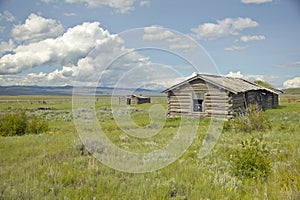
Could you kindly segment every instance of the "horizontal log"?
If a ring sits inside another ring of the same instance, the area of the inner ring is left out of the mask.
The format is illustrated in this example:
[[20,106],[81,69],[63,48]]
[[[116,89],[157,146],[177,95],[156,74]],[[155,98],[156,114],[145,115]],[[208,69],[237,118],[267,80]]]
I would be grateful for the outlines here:
[[191,93],[176,93],[178,94],[171,95],[167,98],[179,98],[190,97],[191,95]]
[[217,100],[222,99],[232,100],[232,98],[225,96],[205,96],[205,99],[213,99]]
[[168,103],[170,104],[168,105],[179,105],[192,104],[192,102],[190,101],[172,101]]
[[168,108],[169,110],[174,109],[192,109],[188,106],[169,106]]
[[177,109],[175,110],[180,109],[191,110],[191,107],[177,106],[172,106],[168,108],[170,109],[168,110],[170,110]]
[[195,86],[198,87],[196,86],[206,87],[207,89],[207,85],[204,83],[198,82],[200,83],[193,83],[189,84],[193,87]]
[[226,121],[230,119],[235,118],[231,115],[215,115],[211,116],[209,115],[205,117],[210,118],[222,120],[225,120]]
[[228,101],[224,101],[220,102],[212,101],[208,100],[210,101],[204,101],[205,103],[205,105],[220,106],[226,105],[224,106],[229,105],[233,105]]
[[208,88],[204,86],[195,86],[193,85],[192,87],[187,90],[193,91],[198,90],[207,92],[208,90]]
[[191,101],[172,101],[170,102],[169,100],[168,105],[177,105],[184,104],[182,105],[187,104],[191,104]]
[[214,93],[208,92],[204,95],[209,96],[218,96],[229,97],[225,92],[223,93],[224,92]]
[[169,98],[184,98],[191,97],[191,93],[180,93],[182,94],[178,94],[167,97]]
[[233,101],[236,102],[244,101],[246,99],[242,98],[232,98]]
[[167,101],[172,102],[178,102],[185,101],[190,102],[191,100],[191,98],[179,98],[181,99],[176,98],[172,98]]
[[170,101],[174,100],[172,101],[177,100],[189,100],[192,98],[189,96],[183,96],[179,97],[173,97],[169,98]]
[[189,106],[193,104],[189,103],[178,103],[180,102],[176,103],[168,104],[168,106]]
[[214,103],[225,103],[223,104],[227,103],[230,103],[230,100],[215,100],[207,99],[209,100],[205,100],[206,105],[207,104]]
[[218,114],[220,113],[213,113],[215,114],[209,113],[205,116],[212,117],[220,117],[225,118],[230,115],[232,114],[226,114],[222,113]]
[[237,103],[242,102],[244,102],[244,99],[233,99],[232,98],[233,102]]
[[218,97],[211,98],[207,97],[209,98],[205,98],[205,100],[210,101],[228,101],[228,102],[232,100],[228,98],[216,98]]
[[187,112],[191,112],[191,110],[189,109],[174,109],[176,108],[172,109],[174,108],[170,109],[170,112],[183,112],[181,113]]
[[246,102],[242,101],[236,102],[237,101],[232,101],[232,104],[235,105],[242,105]]
[[233,112],[229,111],[215,110],[206,110],[206,113],[209,114],[221,114],[219,115],[223,114],[225,115],[229,114],[233,114]]
[[237,105],[240,104],[241,105],[245,103],[244,101],[233,101],[233,104]]
[[227,99],[232,100],[232,97],[228,96],[221,95],[219,96],[207,96],[207,98],[215,98],[215,97],[219,98],[223,98]]
[[232,106],[227,105],[225,106],[215,106],[205,105],[205,109],[217,109],[215,110],[224,109],[232,109]]

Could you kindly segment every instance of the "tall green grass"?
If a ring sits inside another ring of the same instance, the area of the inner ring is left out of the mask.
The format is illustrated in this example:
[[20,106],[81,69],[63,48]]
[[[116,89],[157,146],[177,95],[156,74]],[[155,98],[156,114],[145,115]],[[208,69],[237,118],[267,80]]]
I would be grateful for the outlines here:
[[[299,199],[300,181],[300,134],[300,103],[296,102],[292,103],[280,102],[280,108],[266,111],[272,128],[262,131],[254,131],[250,133],[238,132],[228,129],[224,130],[217,143],[209,156],[200,159],[199,154],[203,139],[209,126],[210,120],[206,119],[200,121],[197,138],[186,152],[177,161],[158,171],[140,174],[134,174],[116,171],[106,166],[87,153],[82,153],[80,146],[81,142],[75,130],[73,123],[69,120],[71,111],[67,105],[62,107],[57,103],[46,99],[47,103],[57,109],[40,113],[34,109],[40,105],[33,105],[30,112],[44,116],[48,121],[53,132],[61,134],[45,134],[4,137],[0,137],[0,199]],[[107,136],[119,147],[132,151],[140,152],[158,149],[166,144],[176,133],[180,123],[180,118],[171,118],[167,120],[163,130],[153,138],[141,139],[130,136],[125,140],[120,139],[120,135],[124,134],[114,122],[113,117],[110,111],[108,99],[99,99],[96,103],[96,110],[99,123],[104,129]],[[263,137],[263,142],[267,145],[272,161],[268,176],[260,178],[241,177],[232,172],[234,164],[231,159],[240,148],[243,141],[249,141],[253,138]],[[134,106],[134,120],[138,123],[147,125],[147,110],[151,105]],[[165,99],[157,99],[158,102],[165,104]]]

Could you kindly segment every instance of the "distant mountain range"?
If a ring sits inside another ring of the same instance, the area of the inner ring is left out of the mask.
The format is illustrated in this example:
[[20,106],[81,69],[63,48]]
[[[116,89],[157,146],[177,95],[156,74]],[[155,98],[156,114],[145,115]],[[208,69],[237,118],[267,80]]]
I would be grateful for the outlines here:
[[[0,95],[3,96],[7,96],[28,95],[38,95],[59,96],[68,96],[72,95],[73,90],[73,86],[0,86]],[[129,88],[122,88],[102,87],[97,87],[96,91],[96,95],[111,95],[112,93],[122,95],[126,95],[131,94],[133,90],[135,94],[152,95],[160,95],[160,90],[155,90],[140,88],[135,89]],[[91,87],[86,87],[87,91],[89,89],[94,89]]]
[[[29,95],[38,95],[59,96],[68,96],[72,95],[73,91],[73,86],[67,85],[69,86],[38,86],[33,85],[29,86],[0,86],[0,96],[6,96]],[[125,95],[132,94],[132,91],[134,94],[153,95],[161,95],[161,93],[160,92],[164,89],[151,89],[139,88],[135,89],[129,88],[123,88],[103,87],[97,87],[96,94],[97,95],[111,95],[112,93],[120,95]],[[300,88],[290,88],[286,89],[283,89],[284,93],[287,94],[300,94]],[[95,89],[91,87],[86,87],[87,91],[89,89]]]

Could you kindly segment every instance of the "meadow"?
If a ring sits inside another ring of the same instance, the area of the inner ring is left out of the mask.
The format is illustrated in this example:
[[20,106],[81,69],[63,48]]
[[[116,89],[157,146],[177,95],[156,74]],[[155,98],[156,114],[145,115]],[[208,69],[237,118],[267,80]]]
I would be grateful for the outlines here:
[[[247,133],[233,129],[230,122],[225,123],[222,133],[210,155],[203,158],[199,158],[199,151],[210,123],[210,119],[200,119],[196,138],[186,152],[177,160],[171,164],[159,170],[145,173],[130,173],[118,171],[110,168],[101,163],[85,149],[78,135],[73,121],[72,108],[72,97],[42,96],[0,96],[0,113],[9,113],[19,109],[26,110],[26,115],[34,115],[44,119],[49,123],[49,130],[42,134],[27,134],[19,136],[0,137],[0,199],[198,199],[300,199],[300,102],[288,103],[286,95],[280,97],[280,108],[265,111],[271,128],[261,131],[252,131]],[[161,132],[153,137],[142,139],[127,135],[118,127],[113,117],[110,105],[110,98],[106,96],[97,96],[95,105],[97,118],[107,137],[116,145],[125,150],[135,152],[148,152],[159,149],[167,144],[175,135],[180,125],[180,118],[168,118]],[[166,97],[152,97],[152,104],[134,105],[130,107],[132,117],[136,124],[146,127],[150,122],[148,110],[153,104],[160,104],[166,108]],[[252,158],[255,164],[257,168],[249,170],[249,162]],[[48,110],[37,110],[41,107],[51,108]],[[253,158],[252,152],[258,157]],[[245,173],[248,169],[249,173]]]

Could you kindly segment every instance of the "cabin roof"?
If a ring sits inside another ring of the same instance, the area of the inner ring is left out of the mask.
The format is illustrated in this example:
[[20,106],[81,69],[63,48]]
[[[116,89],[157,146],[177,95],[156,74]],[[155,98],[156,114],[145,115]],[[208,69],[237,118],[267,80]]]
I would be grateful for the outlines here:
[[146,96],[133,94],[131,95],[123,96],[126,98],[134,98],[134,97],[142,99],[146,99],[151,98]]
[[173,90],[181,86],[189,83],[194,80],[201,79],[205,81],[207,83],[209,83],[218,87],[226,90],[231,92],[235,94],[252,90],[265,90],[276,94],[283,93],[282,91],[274,88],[270,89],[259,85],[253,82],[239,78],[228,77],[216,75],[202,74],[194,74],[196,75],[190,78],[189,78],[182,82],[172,86],[166,89],[161,93],[165,93]]
[[146,96],[140,95],[134,95],[136,94],[130,96],[140,98],[142,99],[146,99],[151,98]]

